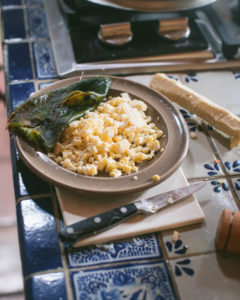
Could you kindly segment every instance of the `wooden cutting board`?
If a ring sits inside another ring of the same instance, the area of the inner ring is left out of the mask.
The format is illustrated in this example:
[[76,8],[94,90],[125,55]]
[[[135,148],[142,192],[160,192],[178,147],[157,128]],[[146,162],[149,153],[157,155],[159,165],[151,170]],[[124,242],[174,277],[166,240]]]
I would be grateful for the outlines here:
[[[205,218],[204,214],[194,194],[188,197],[179,203],[164,209],[152,215],[137,215],[118,225],[104,232],[82,239],[75,245],[76,247],[110,242],[116,240],[132,237],[143,234],[165,230],[202,222]],[[131,202],[150,197],[163,192],[188,185],[188,183],[181,168],[165,181],[154,187],[145,191],[126,195],[112,196],[87,196],[76,193],[60,188],[56,188],[57,194],[62,212],[64,223],[68,225],[94,215],[126,204]]]

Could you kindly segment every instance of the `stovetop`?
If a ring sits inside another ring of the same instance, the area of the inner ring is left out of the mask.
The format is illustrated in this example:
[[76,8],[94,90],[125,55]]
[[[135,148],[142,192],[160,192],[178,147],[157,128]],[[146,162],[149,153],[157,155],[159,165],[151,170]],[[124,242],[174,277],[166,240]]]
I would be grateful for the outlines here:
[[[45,4],[51,40],[59,76],[66,76],[81,72],[90,73],[99,73],[124,74],[147,72],[158,70],[168,71],[201,68],[205,65],[208,69],[212,64],[216,68],[220,68],[228,62],[233,66],[239,64],[238,53],[240,42],[240,22],[236,16],[240,11],[239,1],[233,0],[229,1],[221,0],[212,5],[206,6],[200,9],[168,13],[147,13],[123,10],[86,3],[80,6],[69,5],[73,1],[61,0],[55,0],[49,1],[45,0]],[[103,43],[99,37],[100,25],[105,24],[121,24],[126,21],[131,27],[132,38],[130,42],[120,46]],[[186,38],[178,40],[171,40],[159,35],[159,20],[169,20],[187,18],[191,34]]]

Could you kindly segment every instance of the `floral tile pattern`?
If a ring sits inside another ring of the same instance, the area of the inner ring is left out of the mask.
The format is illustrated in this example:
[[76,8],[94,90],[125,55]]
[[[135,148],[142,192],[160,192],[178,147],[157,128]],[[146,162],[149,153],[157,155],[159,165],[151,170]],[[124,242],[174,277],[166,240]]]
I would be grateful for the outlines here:
[[157,299],[161,300],[168,299],[176,299],[176,296],[172,288],[172,284],[168,272],[166,262],[159,262],[154,264],[130,265],[121,267],[74,273],[72,275],[72,280],[74,287],[76,299],[132,299]]
[[240,177],[236,178],[234,178],[232,179],[232,183],[234,187],[235,191],[239,201],[240,201]]
[[105,263],[115,263],[121,261],[145,259],[162,258],[163,256],[158,240],[154,234],[148,234],[150,235],[141,236],[121,242],[116,242],[104,245],[91,247],[84,247],[77,250],[73,250],[68,252],[68,258],[70,267],[74,267],[87,266]]
[[27,10],[29,30],[30,38],[37,39],[43,38],[47,38],[49,37],[48,32],[45,14],[44,12],[44,8],[41,6],[32,6],[34,7],[29,7]]
[[33,50],[35,65],[37,77],[39,79],[56,78],[57,74],[56,72],[54,59],[49,41],[39,41],[33,43]]
[[[239,299],[239,273],[240,263],[239,256],[230,255],[224,256],[215,253],[205,255],[193,256],[183,260],[176,259],[170,261],[173,270],[175,270],[175,276],[180,296],[180,299],[188,300],[197,299],[211,300],[214,299],[223,300],[228,299],[235,300]],[[229,277],[225,275],[229,273]]]
[[[205,216],[205,222],[198,224],[184,227],[177,229],[180,238],[176,241],[174,241],[173,236],[173,230],[169,230],[162,233],[164,243],[165,247],[168,257],[184,257],[188,255],[199,253],[206,253],[210,251],[215,251],[215,237],[220,217],[222,213],[223,209],[237,210],[237,205],[229,188],[226,192],[223,187],[219,192],[214,191],[215,186],[209,181],[205,187],[201,190],[196,193],[196,196],[204,212]],[[223,181],[225,185],[228,185],[227,181]]]

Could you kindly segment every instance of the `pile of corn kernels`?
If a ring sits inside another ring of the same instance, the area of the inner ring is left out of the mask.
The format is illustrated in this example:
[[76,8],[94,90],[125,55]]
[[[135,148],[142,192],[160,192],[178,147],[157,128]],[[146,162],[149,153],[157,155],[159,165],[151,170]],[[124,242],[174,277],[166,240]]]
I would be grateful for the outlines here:
[[48,153],[49,156],[62,166],[70,170],[81,174],[93,176],[103,171],[108,173],[112,177],[116,177],[138,171],[138,165],[145,160],[151,160],[157,151],[162,150],[159,139],[163,136],[163,132],[151,121],[151,117],[146,115],[147,106],[142,100],[131,99],[127,93],[123,93],[119,96],[115,97],[109,97],[108,101],[101,103],[96,110],[87,112],[84,117],[70,123],[64,132],[61,141],[57,143],[53,153]]

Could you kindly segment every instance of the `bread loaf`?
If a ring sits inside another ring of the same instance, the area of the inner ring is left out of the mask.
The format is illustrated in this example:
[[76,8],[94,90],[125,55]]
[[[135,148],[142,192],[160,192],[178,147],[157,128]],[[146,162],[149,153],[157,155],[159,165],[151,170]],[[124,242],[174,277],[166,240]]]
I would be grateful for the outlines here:
[[164,74],[160,73],[156,73],[151,79],[150,83],[150,87],[154,89],[159,92],[165,96],[171,101],[176,103],[187,110],[191,113],[201,118],[205,121],[230,138],[230,147],[232,148],[236,146],[240,143],[240,119],[236,115],[225,109],[221,107],[212,101],[205,97],[195,92],[189,88],[185,86],[178,81],[171,79]]

